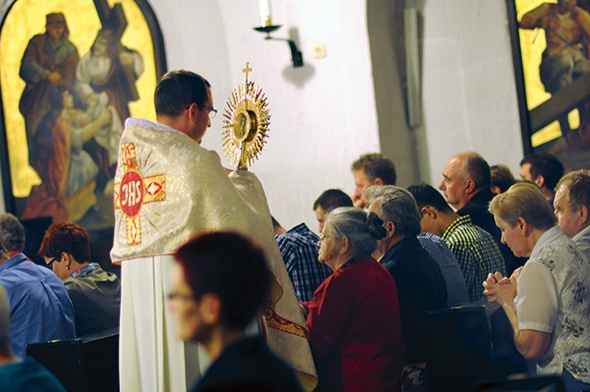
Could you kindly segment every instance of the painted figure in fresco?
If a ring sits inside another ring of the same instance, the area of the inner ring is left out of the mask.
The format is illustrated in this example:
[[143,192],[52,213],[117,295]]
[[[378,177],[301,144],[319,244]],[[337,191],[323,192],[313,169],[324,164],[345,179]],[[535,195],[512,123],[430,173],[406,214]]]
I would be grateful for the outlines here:
[[[541,28],[545,30],[546,40],[546,48],[543,53],[540,68],[540,77],[546,91],[552,94],[567,86],[572,84],[575,79],[590,73],[590,63],[588,55],[588,49],[590,41],[590,14],[576,5],[576,0],[558,0],[558,4],[544,3],[524,15],[520,23],[520,28],[527,29]],[[590,106],[584,103],[583,107],[578,108],[580,112],[580,130],[585,132],[590,125]],[[566,138],[571,130],[567,118],[567,114],[558,119],[564,136]]]
[[64,88],[57,88],[49,92],[48,97],[53,107],[44,117],[30,143],[32,164],[36,168],[43,183],[34,187],[29,197],[22,218],[29,219],[44,216],[51,216],[54,222],[66,220],[79,220],[97,202],[94,193],[98,167],[88,153],[82,149],[82,145],[89,140],[111,122],[111,115],[107,110],[92,118],[88,113],[74,107],[74,100],[72,94]]
[[143,60],[139,52],[132,50],[121,45],[113,30],[101,29],[89,52],[82,57],[76,67],[75,80],[73,91],[76,97],[86,106],[87,99],[97,93],[106,92],[109,98],[109,102],[116,108],[120,117],[124,121],[130,116],[128,102],[139,99],[135,84],[138,77],[143,73],[144,67]]
[[[89,52],[82,57],[76,68],[75,79],[73,90],[75,96],[84,107],[89,106],[89,101],[95,100],[100,93],[105,93],[108,97],[108,104],[116,109],[117,116],[123,123],[130,115],[128,103],[139,99],[135,84],[137,79],[143,72],[144,68],[143,59],[138,52],[122,46],[119,39],[113,31],[108,29],[101,29],[98,34],[96,39]],[[106,183],[113,178],[116,167],[116,150],[113,155],[96,137],[86,143],[84,147],[92,156],[100,167],[100,171],[97,183],[99,190],[103,189]],[[115,148],[119,145],[117,139]]]
[[[29,143],[35,136],[38,127],[45,115],[49,112],[51,105],[48,99],[49,92],[57,87],[70,88],[73,82],[76,68],[79,58],[77,48],[68,40],[69,32],[63,13],[51,13],[46,15],[46,33],[35,35],[29,42],[22,59],[20,71],[21,78],[27,83],[21,98],[19,108],[25,119],[26,131]],[[38,172],[41,168],[33,164],[34,156],[30,153],[30,162]]]

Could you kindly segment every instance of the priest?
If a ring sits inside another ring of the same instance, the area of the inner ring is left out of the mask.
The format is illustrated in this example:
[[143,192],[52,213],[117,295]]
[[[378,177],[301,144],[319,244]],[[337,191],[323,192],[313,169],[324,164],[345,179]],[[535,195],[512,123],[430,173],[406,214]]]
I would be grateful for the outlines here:
[[316,383],[316,374],[306,337],[307,330],[274,238],[270,215],[262,186],[254,174],[244,170],[229,172],[223,168],[218,155],[201,147],[200,143],[215,113],[210,85],[203,77],[189,71],[178,70],[167,73],[158,84],[154,95],[157,123],[135,118],[128,119],[121,139],[114,193],[115,215],[115,235],[111,258],[122,266],[122,285],[120,343],[120,386],[122,391],[184,391],[197,380],[205,366],[206,356],[198,347],[183,343],[176,337],[175,317],[166,310],[166,294],[170,292],[172,257],[177,248],[198,233],[219,230],[233,230],[243,233],[264,246],[274,277],[271,298],[258,323],[260,333],[265,334],[270,348],[293,368],[305,390],[312,390]]

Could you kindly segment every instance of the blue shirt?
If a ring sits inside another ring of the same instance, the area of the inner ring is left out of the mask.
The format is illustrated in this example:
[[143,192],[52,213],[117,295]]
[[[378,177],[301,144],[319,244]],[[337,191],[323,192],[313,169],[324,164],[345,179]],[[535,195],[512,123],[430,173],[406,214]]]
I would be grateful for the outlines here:
[[318,245],[319,237],[308,228],[303,222],[282,234],[275,236],[275,237],[287,271],[294,288],[297,299],[301,302],[310,301],[316,289],[332,272],[330,268],[324,264],[320,263],[318,259]]
[[11,349],[16,356],[25,357],[27,344],[45,342],[52,340],[69,340],[75,338],[74,309],[64,285],[58,277],[49,269],[35,264],[27,259],[24,254],[19,253],[0,265],[0,282],[6,290],[8,297],[11,318],[10,323],[10,337]]
[[463,273],[456,258],[444,241],[441,238],[430,233],[420,233],[417,237],[421,245],[439,265],[447,290],[447,306],[449,307],[462,305],[470,302],[468,291]]

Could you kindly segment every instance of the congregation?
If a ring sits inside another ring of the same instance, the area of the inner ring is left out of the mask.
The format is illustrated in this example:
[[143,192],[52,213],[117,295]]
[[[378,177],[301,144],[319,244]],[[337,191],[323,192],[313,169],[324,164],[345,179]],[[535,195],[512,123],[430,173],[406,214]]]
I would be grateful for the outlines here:
[[137,176],[165,178],[166,194],[148,209],[124,207],[123,192],[115,196],[115,232],[111,260],[122,265],[121,279],[91,260],[89,233],[74,222],[58,221],[48,227],[38,252],[46,265],[36,265],[23,252],[26,239],[22,224],[12,214],[0,214],[0,379],[22,391],[29,381],[43,390],[61,390],[58,380],[25,353],[28,344],[70,340],[118,327],[120,335],[120,390],[125,391],[202,391],[225,390],[298,391],[436,391],[429,383],[429,361],[435,354],[429,312],[496,302],[505,313],[513,332],[509,338],[522,358],[531,361],[529,375],[559,375],[568,392],[590,389],[590,321],[590,170],[567,172],[555,157],[543,152],[523,158],[518,182],[504,164],[492,166],[477,152],[459,152],[448,159],[438,188],[421,181],[404,189],[396,185],[397,175],[394,162],[381,153],[365,153],[351,164],[351,181],[356,187],[351,197],[340,189],[327,189],[311,206],[318,223],[317,233],[302,222],[287,230],[271,215],[261,184],[253,173],[240,170],[227,174],[216,153],[199,146],[215,112],[209,81],[190,71],[171,71],[162,78],[155,91],[157,123],[129,118],[123,132],[115,182],[119,187]]

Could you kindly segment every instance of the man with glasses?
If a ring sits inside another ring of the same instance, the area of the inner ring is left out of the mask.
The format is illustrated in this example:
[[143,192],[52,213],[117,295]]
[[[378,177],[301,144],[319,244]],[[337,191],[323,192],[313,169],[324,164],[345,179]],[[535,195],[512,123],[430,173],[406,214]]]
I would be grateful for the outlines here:
[[197,234],[210,231],[231,229],[247,235],[264,245],[270,268],[276,276],[271,308],[264,313],[265,329],[269,346],[288,363],[296,369],[303,385],[309,384],[308,390],[313,390],[315,369],[305,334],[305,323],[274,238],[269,211],[261,184],[253,173],[242,170],[229,173],[222,166],[216,152],[203,149],[200,144],[215,112],[209,81],[192,72],[178,69],[166,74],[158,84],[154,95],[157,123],[133,118],[127,121],[121,140],[115,186],[115,236],[111,259],[122,264],[122,292],[120,330],[120,364],[121,390],[163,391],[185,390],[198,379],[207,362],[205,357],[200,357],[196,345],[177,341],[173,315],[165,310],[165,295],[170,289],[170,273],[174,261],[171,255],[184,243]]
[[13,353],[17,356],[22,358],[26,357],[26,345],[34,343],[41,343],[53,340],[67,340],[75,338],[75,327],[74,310],[64,284],[57,278],[53,272],[28,260],[22,252],[16,252],[11,258],[2,241],[11,241],[18,242],[17,238],[24,240],[24,229],[16,217],[10,214],[0,214],[0,283],[6,290],[9,299],[11,319],[10,324],[10,345]]

